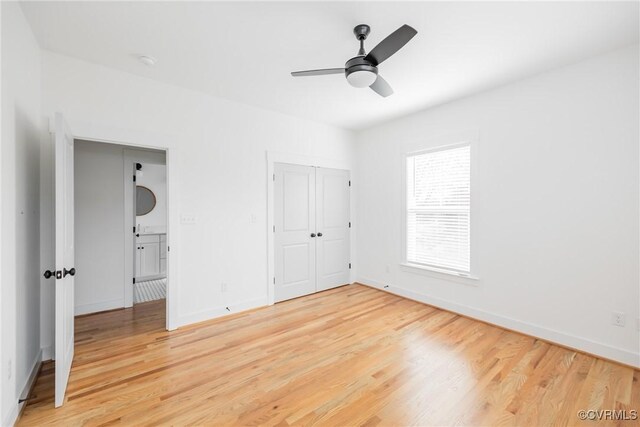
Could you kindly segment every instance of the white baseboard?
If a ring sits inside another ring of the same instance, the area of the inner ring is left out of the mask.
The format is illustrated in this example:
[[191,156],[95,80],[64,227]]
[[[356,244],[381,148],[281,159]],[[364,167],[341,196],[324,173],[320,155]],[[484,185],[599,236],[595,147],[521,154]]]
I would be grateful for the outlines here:
[[32,386],[35,382],[39,371],[42,360],[43,353],[41,349],[32,363],[30,374],[25,384],[23,385],[21,394],[19,395],[19,399],[23,399],[27,398],[29,392]]
[[41,349],[42,353],[42,361],[46,361],[53,360],[55,355],[54,354],[54,350],[53,346],[46,346]]
[[28,403],[26,402],[18,403],[18,400],[24,399],[27,397],[30,390],[37,379],[37,375],[39,371],[43,353],[41,349],[32,363],[29,376],[21,389],[21,392],[11,408],[6,418],[1,425],[6,426],[13,426],[16,422],[21,410]]
[[640,353],[636,353],[623,349],[605,344],[526,322],[498,315],[464,305],[418,293],[404,288],[392,285],[387,285],[368,278],[361,277],[357,282],[374,288],[456,313],[501,327],[535,337],[547,341],[625,364],[633,367],[640,368]]
[[268,305],[267,297],[265,297],[232,304],[228,306],[229,310],[225,307],[220,307],[195,313],[179,316],[177,327],[180,327],[195,323],[206,321],[232,314]]
[[14,426],[17,420],[20,411],[20,407],[16,401],[12,406],[7,415],[5,419],[2,423],[2,427],[10,427]]
[[76,305],[74,312],[76,316],[81,315],[103,311],[115,309],[124,307],[124,299],[122,298],[117,299],[89,304],[81,305]]

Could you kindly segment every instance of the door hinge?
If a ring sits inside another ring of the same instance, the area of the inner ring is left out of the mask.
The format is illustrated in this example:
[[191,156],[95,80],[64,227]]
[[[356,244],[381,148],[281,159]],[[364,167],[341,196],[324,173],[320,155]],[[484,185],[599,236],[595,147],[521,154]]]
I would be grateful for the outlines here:
[[135,276],[133,279],[133,284],[137,283],[136,282]]
[[273,227],[273,231],[275,234],[275,224]]
[[274,172],[273,177],[273,181],[277,180],[276,179],[276,175]]
[[349,269],[353,268],[352,267],[351,263],[349,263]]
[[274,276],[273,281],[274,286],[276,282],[276,278]]
[[133,175],[133,182],[136,182],[136,175]]
[[170,248],[168,245],[167,247],[167,252],[171,251],[170,250]]
[[348,183],[349,187],[351,187],[351,181],[350,179]]
[[133,231],[134,235],[136,232],[136,228],[137,227],[133,226]]
[[349,222],[349,228],[351,228],[352,224],[351,226],[351,222]]

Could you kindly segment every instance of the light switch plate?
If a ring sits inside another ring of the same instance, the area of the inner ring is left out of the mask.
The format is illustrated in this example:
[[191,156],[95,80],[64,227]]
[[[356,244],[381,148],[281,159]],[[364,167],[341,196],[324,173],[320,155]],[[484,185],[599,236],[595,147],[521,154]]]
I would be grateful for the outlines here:
[[189,225],[197,223],[196,222],[196,217],[193,215],[182,214],[180,218],[180,220],[181,224],[185,225]]

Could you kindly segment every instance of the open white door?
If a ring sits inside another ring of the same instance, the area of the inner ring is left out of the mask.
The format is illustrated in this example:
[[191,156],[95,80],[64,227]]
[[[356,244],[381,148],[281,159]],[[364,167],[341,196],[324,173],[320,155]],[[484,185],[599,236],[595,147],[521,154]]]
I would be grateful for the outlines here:
[[74,244],[74,142],[73,137],[61,113],[56,113],[54,119],[55,161],[55,263],[56,267],[55,314],[55,408],[63,404],[64,398],[74,354],[74,277],[75,273]]

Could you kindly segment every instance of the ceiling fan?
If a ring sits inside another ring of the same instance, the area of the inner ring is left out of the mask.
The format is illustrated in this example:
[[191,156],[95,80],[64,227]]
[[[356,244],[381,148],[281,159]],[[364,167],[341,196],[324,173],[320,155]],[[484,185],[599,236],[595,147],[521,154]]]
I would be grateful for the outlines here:
[[408,25],[403,25],[384,39],[367,54],[364,49],[364,42],[370,32],[370,27],[364,23],[355,27],[353,31],[360,44],[360,48],[356,56],[348,60],[343,68],[322,69],[291,72],[292,77],[312,76],[344,73],[348,82],[354,87],[358,88],[369,87],[381,96],[386,97],[393,94],[393,89],[378,73],[378,65],[393,55],[399,50],[417,34],[416,30]]

